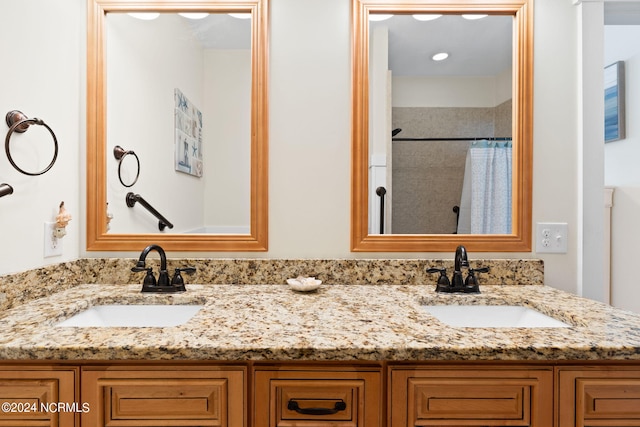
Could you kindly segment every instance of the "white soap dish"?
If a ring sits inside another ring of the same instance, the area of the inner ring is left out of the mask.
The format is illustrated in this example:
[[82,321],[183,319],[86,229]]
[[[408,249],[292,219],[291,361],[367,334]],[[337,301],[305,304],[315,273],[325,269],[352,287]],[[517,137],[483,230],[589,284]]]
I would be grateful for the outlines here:
[[317,290],[322,282],[321,280],[315,279],[315,277],[309,277],[299,276],[294,279],[287,279],[287,283],[288,283],[292,290],[300,292],[309,292]]

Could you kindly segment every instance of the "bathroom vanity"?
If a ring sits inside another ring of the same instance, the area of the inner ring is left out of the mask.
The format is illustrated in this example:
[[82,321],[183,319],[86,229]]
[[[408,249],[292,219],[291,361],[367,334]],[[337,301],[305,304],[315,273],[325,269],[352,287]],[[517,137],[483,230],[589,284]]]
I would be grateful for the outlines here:
[[[102,426],[160,425],[283,426],[304,425],[349,426],[467,425],[488,426],[619,426],[640,424],[640,316],[544,286],[483,286],[479,295],[436,294],[432,285],[330,285],[311,293],[295,293],[285,285],[189,285],[185,294],[140,294],[140,285],[80,285],[8,310],[2,321],[0,401],[10,404],[0,418],[0,424]],[[202,309],[183,324],[169,327],[65,327],[56,325],[91,306],[114,304],[202,305]],[[566,323],[567,327],[487,328],[447,326],[425,311],[424,305],[456,305],[522,305]],[[40,411],[40,403],[60,402],[63,406]]]

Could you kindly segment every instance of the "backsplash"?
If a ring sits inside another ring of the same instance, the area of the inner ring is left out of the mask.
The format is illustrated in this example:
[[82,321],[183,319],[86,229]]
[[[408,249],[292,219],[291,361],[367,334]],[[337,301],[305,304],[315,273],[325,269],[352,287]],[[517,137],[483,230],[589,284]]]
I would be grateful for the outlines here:
[[[187,287],[189,283],[242,285],[249,284],[284,284],[287,279],[300,275],[314,276],[328,285],[339,284],[403,285],[436,284],[437,274],[429,274],[424,271],[430,267],[446,267],[450,275],[453,268],[453,260],[375,259],[185,259],[168,259],[168,269],[171,275],[175,268],[193,266],[197,268],[196,273],[184,276]],[[144,274],[131,272],[131,268],[135,265],[135,259],[110,258],[96,259],[90,258],[57,264],[23,272],[0,277],[0,309],[4,310],[47,295],[82,284],[141,284]],[[469,261],[474,268],[489,266],[491,272],[479,275],[479,285],[544,285],[544,261],[536,259],[530,260],[474,260]],[[147,259],[147,264],[157,275],[159,259]]]

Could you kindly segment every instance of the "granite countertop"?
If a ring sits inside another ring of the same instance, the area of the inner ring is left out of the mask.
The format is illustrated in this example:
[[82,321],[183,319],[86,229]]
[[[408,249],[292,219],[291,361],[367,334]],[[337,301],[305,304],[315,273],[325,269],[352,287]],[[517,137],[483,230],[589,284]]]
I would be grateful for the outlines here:
[[[640,315],[616,309],[545,286],[483,286],[481,295],[435,294],[433,285],[324,285],[315,293],[295,293],[285,285],[187,285],[188,292],[180,294],[140,294],[140,285],[80,285],[5,311],[0,321],[0,358],[7,360],[216,360],[233,361],[256,360],[285,361],[293,360],[338,361],[366,360],[370,361],[469,360],[640,360]],[[173,327],[126,328],[122,327],[98,328],[59,327],[55,324],[90,306],[107,303],[204,304],[204,308],[185,324]],[[446,326],[420,308],[424,304],[523,304],[570,324],[570,328],[455,328]]]

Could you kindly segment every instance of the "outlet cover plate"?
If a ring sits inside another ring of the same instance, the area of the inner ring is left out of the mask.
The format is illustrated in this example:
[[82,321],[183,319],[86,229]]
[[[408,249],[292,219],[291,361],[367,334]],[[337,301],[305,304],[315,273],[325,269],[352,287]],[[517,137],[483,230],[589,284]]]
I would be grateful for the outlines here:
[[44,222],[44,257],[62,256],[63,248],[62,239],[53,236],[54,229],[56,222]]
[[537,223],[536,228],[536,253],[567,253],[568,223]]

